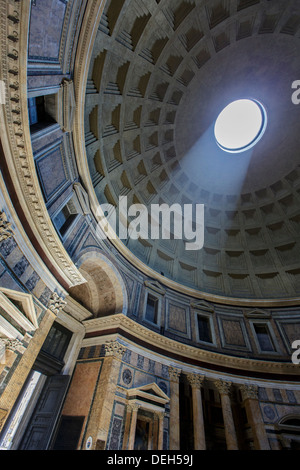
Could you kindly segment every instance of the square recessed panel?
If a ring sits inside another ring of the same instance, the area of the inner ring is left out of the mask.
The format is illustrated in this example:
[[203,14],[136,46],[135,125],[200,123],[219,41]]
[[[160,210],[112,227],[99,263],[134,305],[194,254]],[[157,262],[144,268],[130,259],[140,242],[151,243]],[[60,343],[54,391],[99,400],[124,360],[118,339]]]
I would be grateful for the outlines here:
[[57,193],[60,188],[66,183],[67,179],[63,162],[63,158],[61,146],[58,146],[45,154],[39,157],[36,161],[37,168],[40,179],[40,182],[43,189],[46,200],[48,201],[54,193]]

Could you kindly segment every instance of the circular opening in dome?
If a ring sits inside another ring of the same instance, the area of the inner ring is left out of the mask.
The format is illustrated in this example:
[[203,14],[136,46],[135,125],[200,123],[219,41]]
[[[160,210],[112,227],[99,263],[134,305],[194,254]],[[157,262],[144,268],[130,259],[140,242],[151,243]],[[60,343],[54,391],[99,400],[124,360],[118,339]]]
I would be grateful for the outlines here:
[[261,138],[265,131],[267,123],[267,117],[266,112],[262,104],[255,100],[249,99],[243,99],[232,102],[224,108],[217,118],[214,131],[216,140],[219,147],[226,152],[237,153],[245,151],[253,147]]

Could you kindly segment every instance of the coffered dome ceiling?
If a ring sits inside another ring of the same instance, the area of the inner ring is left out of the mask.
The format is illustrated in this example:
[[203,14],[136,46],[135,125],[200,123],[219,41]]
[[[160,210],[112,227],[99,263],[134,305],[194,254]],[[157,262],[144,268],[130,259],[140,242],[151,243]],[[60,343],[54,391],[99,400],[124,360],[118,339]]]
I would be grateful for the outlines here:
[[[148,267],[176,282],[206,293],[237,298],[276,299],[300,296],[300,290],[300,107],[292,103],[292,83],[300,78],[300,1],[213,0],[207,1],[193,0],[109,0],[106,5],[95,43],[87,87],[85,110],[86,153],[95,193],[100,204],[109,203],[117,206],[120,195],[127,196],[128,204],[139,203],[149,206],[156,203],[205,204],[205,238],[203,250],[187,251],[182,240],[130,240],[124,241],[130,251]],[[242,98],[253,98],[262,102],[268,113],[268,125],[262,140],[250,151],[237,154],[226,153],[216,145],[213,130],[216,117],[229,102]]]

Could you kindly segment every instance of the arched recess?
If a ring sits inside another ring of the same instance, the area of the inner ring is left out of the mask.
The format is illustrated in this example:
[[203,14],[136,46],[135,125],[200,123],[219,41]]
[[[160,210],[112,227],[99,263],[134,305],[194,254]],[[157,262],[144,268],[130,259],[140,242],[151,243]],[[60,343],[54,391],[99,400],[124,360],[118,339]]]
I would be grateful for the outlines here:
[[295,415],[291,414],[287,415],[280,419],[275,427],[280,437],[281,443],[283,449],[296,450],[300,450],[300,414]]
[[69,291],[70,296],[92,313],[94,317],[101,317],[118,313],[127,314],[128,300],[126,286],[119,272],[108,257],[96,250],[90,250],[81,254],[76,262],[79,270],[85,278],[87,282],[78,286],[71,288]]
[[278,423],[278,427],[279,427],[282,429],[288,429],[286,430],[293,429],[291,428],[298,430],[300,433],[300,416],[299,414],[295,415],[291,414],[292,415],[287,415],[280,419]]

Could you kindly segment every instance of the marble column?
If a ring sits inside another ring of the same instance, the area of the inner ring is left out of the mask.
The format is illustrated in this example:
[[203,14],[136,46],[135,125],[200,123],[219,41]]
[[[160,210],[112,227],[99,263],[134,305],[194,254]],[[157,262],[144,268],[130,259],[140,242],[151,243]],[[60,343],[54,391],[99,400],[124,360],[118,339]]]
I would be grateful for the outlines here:
[[254,445],[256,450],[270,450],[270,446],[262,417],[258,399],[258,386],[249,384],[244,384],[240,386],[242,397],[244,403],[248,421],[252,429],[254,441]]
[[187,378],[191,386],[192,390],[193,419],[194,439],[194,450],[205,450],[206,448],[205,430],[204,426],[203,405],[202,403],[201,388],[205,377],[203,375],[193,374],[187,374]]
[[130,430],[129,435],[128,446],[128,450],[134,450],[135,437],[136,433],[137,416],[139,407],[140,406],[136,404],[132,404],[134,405],[131,405],[132,412]]
[[163,450],[163,440],[164,422],[164,416],[165,416],[164,412],[160,412],[162,413],[158,413],[159,424],[158,427],[158,450]]
[[169,423],[170,428],[169,433],[169,444],[170,450],[180,450],[180,419],[179,396],[179,379],[181,372],[181,370],[173,367],[169,367],[170,387],[170,419]]
[[221,380],[219,380],[214,383],[220,394],[221,399],[222,411],[224,423],[227,448],[229,450],[238,450],[238,443],[234,421],[232,412],[230,394],[232,383]]

